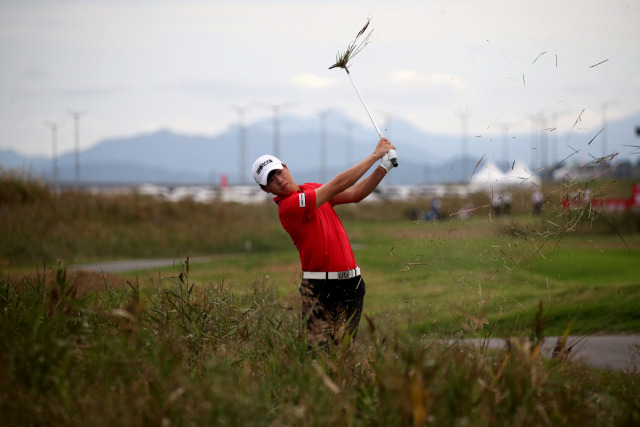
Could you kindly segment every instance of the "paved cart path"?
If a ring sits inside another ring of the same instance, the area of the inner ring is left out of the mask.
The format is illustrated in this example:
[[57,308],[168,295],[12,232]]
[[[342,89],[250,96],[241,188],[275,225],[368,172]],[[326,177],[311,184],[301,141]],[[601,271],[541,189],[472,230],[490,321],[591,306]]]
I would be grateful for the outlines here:
[[[582,361],[591,366],[606,369],[640,373],[640,335],[598,335],[594,336],[567,336],[566,348],[571,348],[569,355],[573,360]],[[542,354],[550,358],[559,337],[545,337],[542,348]],[[492,338],[486,343],[486,347],[495,349],[504,348],[507,344],[506,339]],[[483,345],[484,339],[464,339],[463,343],[479,347]]]

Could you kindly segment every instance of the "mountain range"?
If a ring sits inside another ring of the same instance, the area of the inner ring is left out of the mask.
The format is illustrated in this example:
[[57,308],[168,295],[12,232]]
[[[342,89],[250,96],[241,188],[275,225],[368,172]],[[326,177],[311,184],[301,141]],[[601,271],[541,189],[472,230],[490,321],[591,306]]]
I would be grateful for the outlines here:
[[[331,109],[326,114],[324,123],[317,117],[306,118],[293,115],[283,115],[277,119],[260,121],[241,127],[234,125],[214,136],[192,136],[164,130],[127,137],[107,139],[79,152],[79,177],[82,184],[124,184],[155,183],[179,185],[190,184],[205,184],[218,185],[223,177],[231,184],[251,184],[250,167],[254,159],[263,154],[276,154],[291,169],[298,182],[325,182],[372,151],[378,139],[373,127],[351,123],[344,113]],[[595,135],[574,133],[556,134],[542,131],[536,135],[510,136],[506,146],[504,136],[491,136],[472,135],[468,137],[467,147],[463,149],[461,137],[425,133],[404,120],[395,117],[382,131],[397,146],[400,166],[384,181],[388,184],[410,184],[467,182],[475,169],[485,161],[493,160],[505,170],[513,159],[521,159],[532,168],[546,164],[552,166],[565,156],[551,145],[572,138],[571,149],[583,151],[581,158],[594,159],[601,150],[591,146]],[[638,159],[638,150],[621,148],[640,145],[635,130],[640,122],[640,113],[618,121],[607,123],[607,139],[612,152],[627,152],[634,164]],[[23,169],[28,175],[51,181],[55,164],[49,156],[25,156],[11,150],[0,150],[0,166],[5,169]],[[57,178],[59,182],[74,183],[76,176],[76,154],[72,151],[60,155],[57,160]]]

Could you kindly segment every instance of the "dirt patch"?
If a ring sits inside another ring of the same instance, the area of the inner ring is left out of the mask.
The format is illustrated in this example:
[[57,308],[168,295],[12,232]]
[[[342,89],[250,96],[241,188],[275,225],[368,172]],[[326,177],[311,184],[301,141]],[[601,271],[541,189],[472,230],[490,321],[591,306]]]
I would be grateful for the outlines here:
[[68,272],[68,279],[72,285],[78,289],[78,291],[95,291],[107,289],[119,289],[127,286],[126,279],[120,276],[112,274],[81,270],[76,270]]

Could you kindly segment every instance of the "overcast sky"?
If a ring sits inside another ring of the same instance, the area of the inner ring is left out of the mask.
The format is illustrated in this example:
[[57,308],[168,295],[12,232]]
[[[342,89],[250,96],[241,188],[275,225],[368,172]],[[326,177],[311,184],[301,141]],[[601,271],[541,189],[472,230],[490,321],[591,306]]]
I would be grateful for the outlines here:
[[[84,112],[80,120],[81,148],[87,148],[105,138],[168,129],[189,134],[213,135],[236,123],[238,116],[234,108],[257,104],[287,105],[282,111],[305,116],[317,115],[324,108],[338,108],[366,126],[369,121],[344,71],[327,69],[370,17],[374,36],[367,49],[353,60],[350,71],[373,114],[382,123],[388,115],[403,118],[430,133],[460,135],[462,113],[468,113],[470,134],[530,131],[532,117],[539,114],[558,117],[549,125],[568,132],[584,109],[578,130],[595,133],[601,128],[603,105],[608,119],[621,118],[640,111],[640,0],[518,1],[402,1],[285,1],[41,0],[0,1],[0,149],[11,148],[25,154],[51,155],[51,133],[44,122],[62,123],[58,133],[58,152],[73,150],[73,121],[68,111]],[[246,110],[246,123],[270,117],[272,111],[264,106]]]

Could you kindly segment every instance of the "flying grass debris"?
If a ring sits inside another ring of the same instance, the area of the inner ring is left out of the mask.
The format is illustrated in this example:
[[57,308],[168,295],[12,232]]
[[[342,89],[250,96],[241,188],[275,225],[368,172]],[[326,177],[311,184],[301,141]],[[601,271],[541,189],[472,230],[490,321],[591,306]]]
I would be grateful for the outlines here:
[[564,164],[564,162],[570,158],[571,157],[579,153],[579,150],[577,150],[574,148],[568,145],[566,146],[573,150],[573,153],[570,154],[563,159],[559,162],[557,164],[550,172],[551,172],[558,167],[559,167]]
[[449,217],[454,217],[452,216],[460,215],[475,211],[477,210],[486,208],[492,206],[489,204],[485,204],[485,205],[474,208],[467,209],[456,212],[449,214]]
[[517,264],[519,262],[514,259],[514,258],[507,254],[504,250],[500,249],[500,252],[505,256]]
[[532,63],[532,64],[536,64],[534,63],[542,56],[548,52],[544,51],[540,53]]
[[601,157],[597,158],[591,155],[590,155],[594,160],[591,161],[590,164],[599,165],[606,165],[607,163],[611,163],[612,160],[620,153],[611,153],[611,154]]
[[604,129],[603,127],[588,143],[587,145],[590,145],[597,137]]
[[589,68],[593,68],[604,63],[608,61],[610,59],[605,59],[607,60],[604,60],[600,62],[589,67]]
[[481,158],[476,164],[471,175],[472,178],[478,166],[482,161],[484,157],[484,153]]
[[572,127],[572,128],[567,138],[567,142],[571,136],[571,135],[577,124],[581,121],[581,117],[585,110],[587,109],[583,109],[579,115],[578,116]]

